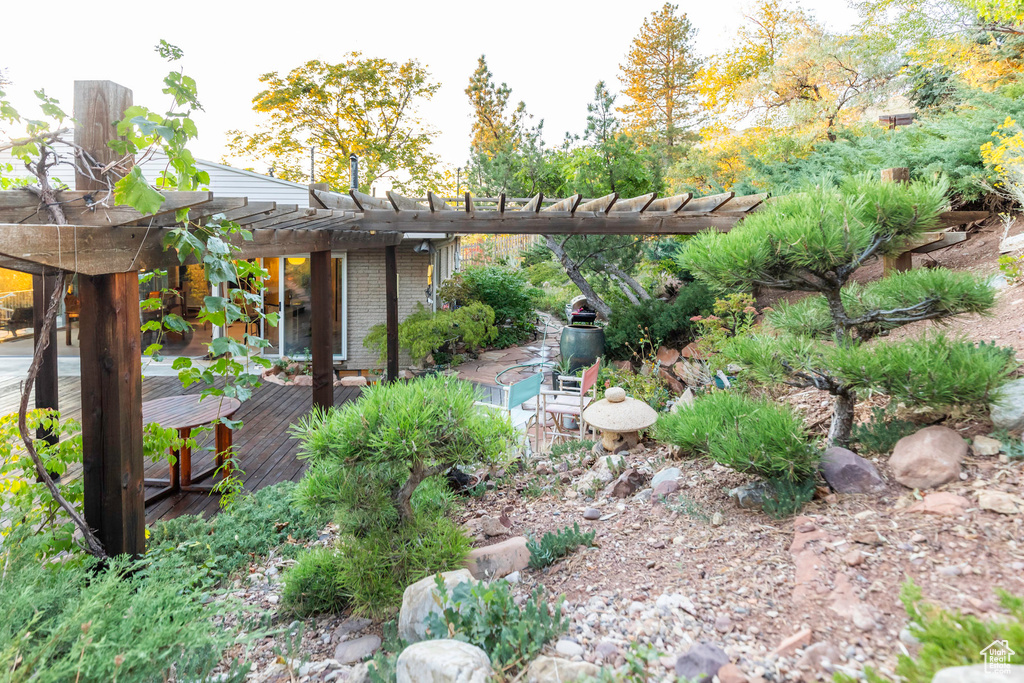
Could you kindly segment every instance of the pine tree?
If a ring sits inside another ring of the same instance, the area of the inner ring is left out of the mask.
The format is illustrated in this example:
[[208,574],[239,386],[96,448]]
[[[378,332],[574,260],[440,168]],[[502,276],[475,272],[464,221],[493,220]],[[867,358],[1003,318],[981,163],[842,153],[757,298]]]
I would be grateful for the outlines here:
[[694,115],[694,80],[701,63],[694,46],[696,30],[685,14],[677,15],[678,6],[666,2],[662,8],[645,19],[640,31],[633,41],[625,63],[620,66],[623,92],[631,101],[620,109],[627,117],[628,128],[652,144],[663,146],[671,159],[682,140],[687,126]]
[[888,343],[875,338],[915,321],[941,319],[965,313],[984,313],[994,306],[994,290],[977,276],[934,267],[895,274],[862,286],[851,277],[868,259],[899,253],[906,243],[936,225],[938,214],[946,208],[945,182],[900,184],[857,179],[836,187],[829,181],[798,194],[784,196],[742,222],[728,234],[706,231],[690,241],[680,260],[700,279],[722,290],[748,290],[754,286],[813,293],[793,304],[782,304],[767,317],[770,332],[735,338],[725,349],[726,355],[750,369],[758,379],[823,390],[834,396],[829,444],[847,445],[851,435],[857,391],[876,390],[904,403],[937,407],[986,401],[1013,369],[1012,353],[988,344],[977,345],[939,335]]
[[471,76],[465,92],[473,106],[474,116],[472,131],[473,135],[471,146],[474,153],[492,157],[503,151],[509,151],[515,147],[524,121],[527,116],[524,102],[520,101],[514,109],[509,110],[509,99],[512,91],[506,83],[496,84],[486,62],[485,56],[481,55],[478,61],[478,67]]

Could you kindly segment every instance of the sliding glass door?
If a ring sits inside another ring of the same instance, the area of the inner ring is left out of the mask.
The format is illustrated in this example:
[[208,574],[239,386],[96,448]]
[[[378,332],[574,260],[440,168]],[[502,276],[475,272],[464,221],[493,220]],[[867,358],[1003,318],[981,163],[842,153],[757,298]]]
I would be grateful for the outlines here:
[[[267,354],[299,358],[308,357],[311,340],[311,324],[312,320],[310,259],[305,254],[278,258],[266,258],[263,267],[269,271],[264,298],[265,313],[279,313],[279,323],[276,329],[267,327],[263,336],[271,342]],[[335,360],[344,360],[347,354],[347,260],[344,252],[332,253],[332,299],[330,309],[326,314],[330,316],[332,332],[332,343]]]

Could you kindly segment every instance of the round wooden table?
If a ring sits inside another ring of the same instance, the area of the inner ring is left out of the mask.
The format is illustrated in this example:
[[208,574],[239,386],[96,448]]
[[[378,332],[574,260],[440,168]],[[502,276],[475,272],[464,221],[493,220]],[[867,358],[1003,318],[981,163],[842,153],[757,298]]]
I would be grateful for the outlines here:
[[[199,482],[211,477],[224,465],[225,459],[232,447],[232,430],[217,420],[232,417],[242,404],[235,398],[216,396],[201,397],[194,394],[169,397],[143,402],[143,425],[155,423],[165,428],[176,429],[180,437],[187,442],[180,448],[172,450],[174,461],[170,466],[169,479],[144,479],[145,486],[162,486],[160,490],[147,497],[145,503],[150,504],[181,491],[194,491],[209,492],[213,490],[213,484],[200,485]],[[188,444],[193,429],[214,422],[216,455],[213,466],[202,472],[192,474],[191,448]]]

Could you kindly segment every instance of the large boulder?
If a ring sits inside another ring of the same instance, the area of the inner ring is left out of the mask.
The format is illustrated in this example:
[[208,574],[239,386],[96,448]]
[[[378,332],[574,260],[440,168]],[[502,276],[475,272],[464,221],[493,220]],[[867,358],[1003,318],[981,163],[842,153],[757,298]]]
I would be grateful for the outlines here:
[[486,683],[493,674],[488,655],[481,649],[465,642],[453,640],[431,640],[416,643],[406,648],[399,656],[396,663],[396,677],[398,683]]
[[990,415],[993,425],[998,429],[1004,429],[1010,431],[1024,430],[1024,377],[1005,383],[998,391],[996,398],[990,407],[991,409]]
[[584,677],[597,677],[600,672],[600,666],[587,662],[579,662],[542,655],[536,658],[527,668],[525,676],[527,683],[569,683]]
[[932,679],[932,683],[1024,683],[1024,665],[1007,665],[1004,670],[997,672],[983,663],[974,665],[951,667],[939,670]]
[[472,550],[467,558],[466,567],[474,578],[482,580],[488,580],[504,577],[514,572],[525,569],[529,565],[530,553],[527,547],[527,538],[518,536],[499,543]]
[[889,465],[893,472],[895,479],[901,484],[910,488],[927,489],[937,487],[959,478],[961,464],[967,453],[968,446],[965,440],[952,429],[942,426],[930,426],[898,441],[889,460]]
[[884,489],[885,485],[873,463],[844,448],[838,447],[833,447],[826,450],[820,465],[825,481],[838,493],[858,494],[874,493]]
[[[427,637],[427,621],[429,614],[442,614],[439,604],[440,597],[437,592],[435,577],[429,576],[407,587],[404,592],[399,618],[398,629],[399,636],[407,642],[414,643],[422,640]],[[454,588],[461,583],[475,583],[473,575],[466,568],[441,574],[449,596]]]
[[721,668],[730,662],[728,655],[719,647],[711,643],[702,642],[693,646],[684,654],[679,656],[675,664],[675,670],[676,676],[695,683],[710,682]]

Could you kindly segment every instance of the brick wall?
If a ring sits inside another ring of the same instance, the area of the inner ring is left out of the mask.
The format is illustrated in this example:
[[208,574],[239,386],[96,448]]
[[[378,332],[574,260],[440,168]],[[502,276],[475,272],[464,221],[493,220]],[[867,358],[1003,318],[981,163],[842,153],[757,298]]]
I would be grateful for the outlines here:
[[[369,329],[374,325],[384,323],[386,319],[384,249],[348,251],[347,277],[348,291],[348,357],[343,367],[353,370],[367,370],[379,368],[380,364],[376,353],[363,346],[363,341]],[[413,253],[413,243],[397,247],[397,262],[399,278],[399,290],[398,301],[400,321],[415,311],[417,301],[427,307],[428,266],[432,256]],[[400,357],[400,367],[407,367],[411,362],[409,354],[403,350]]]

